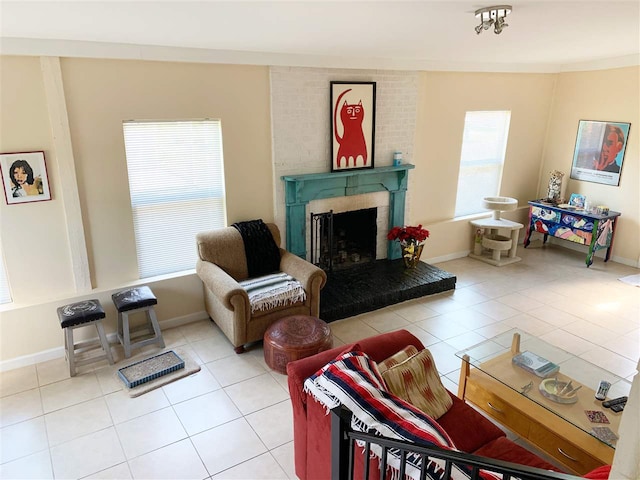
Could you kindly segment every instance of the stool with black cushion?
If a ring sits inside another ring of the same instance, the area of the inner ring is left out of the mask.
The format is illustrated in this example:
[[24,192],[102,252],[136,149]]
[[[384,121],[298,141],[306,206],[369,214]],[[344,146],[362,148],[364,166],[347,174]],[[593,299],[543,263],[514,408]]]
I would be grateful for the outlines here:
[[[76,367],[90,363],[106,359],[110,365],[114,363],[109,344],[107,340],[101,320],[105,317],[105,312],[98,299],[92,299],[59,307],[57,311],[61,327],[65,333],[65,349],[70,371],[70,377],[76,376]],[[95,325],[98,335],[98,341],[87,341],[74,343],[73,334],[73,330],[84,326]],[[96,349],[101,348],[104,352],[103,354],[91,356],[81,359],[76,359],[76,354],[82,354]]]
[[[153,306],[157,304],[157,299],[151,290],[148,286],[141,286],[114,293],[112,299],[118,312],[118,339],[124,348],[125,358],[130,358],[132,348],[137,348],[156,343],[163,349],[165,345]],[[147,322],[139,331],[136,329],[132,330],[130,326],[129,317],[130,315],[144,312],[146,315]],[[145,337],[132,343],[132,333],[136,333],[136,337]]]

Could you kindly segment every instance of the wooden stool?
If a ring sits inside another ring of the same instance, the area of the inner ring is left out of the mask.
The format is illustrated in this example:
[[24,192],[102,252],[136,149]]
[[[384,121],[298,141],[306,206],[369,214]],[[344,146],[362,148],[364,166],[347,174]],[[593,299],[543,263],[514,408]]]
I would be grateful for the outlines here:
[[[147,285],[126,290],[112,294],[112,299],[118,312],[118,339],[124,348],[125,358],[130,358],[132,348],[139,348],[151,344],[157,343],[163,349],[165,345],[153,306],[157,304],[157,299],[151,290]],[[147,320],[147,324],[141,327],[141,329],[130,330],[129,315],[140,312],[145,312]],[[132,333],[136,333],[136,336],[144,336],[143,340],[138,340],[132,343]]]
[[[63,306],[58,308],[57,312],[60,322],[61,327],[65,333],[65,349],[70,371],[70,377],[76,376],[76,367],[106,359],[110,365],[114,363],[111,352],[101,321],[105,316],[105,312],[98,299],[92,299]],[[86,341],[75,344],[73,337],[73,330],[80,327],[88,326],[95,325],[98,335],[98,341]],[[76,360],[76,354],[84,353],[98,348],[102,348],[104,355],[93,356],[80,360]]]
[[331,331],[326,323],[315,317],[303,315],[293,315],[277,320],[266,331],[264,337],[264,358],[268,366],[279,373],[286,374],[286,366],[288,362],[308,357],[315,354],[332,348],[333,342]]

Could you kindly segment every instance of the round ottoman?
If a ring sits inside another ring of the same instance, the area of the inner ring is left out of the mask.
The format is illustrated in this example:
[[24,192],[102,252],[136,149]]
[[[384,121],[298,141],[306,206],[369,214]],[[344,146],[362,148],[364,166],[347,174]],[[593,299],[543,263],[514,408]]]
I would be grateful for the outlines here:
[[288,362],[307,357],[332,348],[333,342],[330,328],[325,322],[315,317],[303,315],[293,315],[277,320],[266,331],[264,337],[264,358],[268,366],[279,373],[286,374],[286,366]]

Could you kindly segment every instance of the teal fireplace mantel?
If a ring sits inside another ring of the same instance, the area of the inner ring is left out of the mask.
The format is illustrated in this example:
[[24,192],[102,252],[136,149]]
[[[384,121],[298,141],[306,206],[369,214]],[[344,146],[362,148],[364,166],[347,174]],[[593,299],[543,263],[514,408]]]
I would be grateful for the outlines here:
[[[301,257],[306,259],[306,206],[310,201],[324,199],[385,191],[389,192],[389,226],[404,225],[405,203],[408,180],[408,172],[416,167],[411,164],[404,164],[399,166],[392,166],[369,169],[360,169],[327,173],[306,174],[281,176],[285,184],[286,226],[286,244],[289,251]],[[400,258],[401,253],[397,242],[389,242],[387,250],[387,258],[392,259]]]

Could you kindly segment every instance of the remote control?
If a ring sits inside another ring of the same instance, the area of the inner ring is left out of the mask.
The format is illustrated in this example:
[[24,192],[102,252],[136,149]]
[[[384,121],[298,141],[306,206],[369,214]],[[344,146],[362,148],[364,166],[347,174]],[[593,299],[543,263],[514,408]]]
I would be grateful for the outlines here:
[[620,404],[613,405],[609,408],[611,408],[611,411],[618,413],[623,411],[626,404],[627,403],[622,403]]
[[611,385],[611,383],[604,380],[602,380],[599,384],[597,390],[595,394],[595,398],[600,401],[602,401],[606,399],[606,395]]
[[627,396],[622,396],[624,397],[621,397],[609,400],[603,402],[602,405],[605,408],[609,408],[616,405],[626,403],[626,402],[628,398]]

